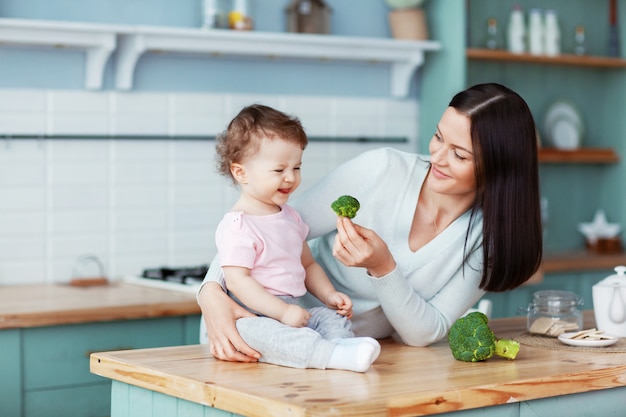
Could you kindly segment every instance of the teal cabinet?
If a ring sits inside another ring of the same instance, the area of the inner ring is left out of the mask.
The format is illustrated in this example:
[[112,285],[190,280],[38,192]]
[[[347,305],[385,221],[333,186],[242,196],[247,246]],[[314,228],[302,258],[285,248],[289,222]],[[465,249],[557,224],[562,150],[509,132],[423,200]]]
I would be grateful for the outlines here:
[[182,316],[161,318],[90,323],[4,330],[0,334],[0,416],[15,417],[37,417],[46,416],[73,417],[88,416],[93,417],[110,415],[111,405],[111,381],[89,373],[89,356],[92,352],[181,345],[198,343],[198,330],[201,316]]

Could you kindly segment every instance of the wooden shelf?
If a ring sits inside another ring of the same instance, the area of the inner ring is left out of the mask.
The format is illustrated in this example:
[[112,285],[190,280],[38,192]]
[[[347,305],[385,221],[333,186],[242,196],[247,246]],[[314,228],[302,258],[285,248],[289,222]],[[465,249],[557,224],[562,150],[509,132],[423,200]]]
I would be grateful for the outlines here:
[[563,54],[555,57],[530,55],[529,53],[515,54],[502,50],[497,50],[470,48],[465,51],[469,59],[478,60],[513,62],[535,64],[540,64],[583,67],[614,68],[626,68],[626,60],[619,58],[595,56],[580,56]]
[[607,148],[585,148],[573,150],[561,150],[554,148],[540,148],[538,152],[539,163],[575,163],[579,164],[583,163],[598,164],[606,164],[617,163],[621,160],[614,150]]
[[583,250],[578,251],[573,251],[550,254],[544,254],[541,270],[545,273],[568,272],[598,270],[613,270],[614,267],[621,265],[626,265],[626,253],[622,252],[613,254],[599,254]]

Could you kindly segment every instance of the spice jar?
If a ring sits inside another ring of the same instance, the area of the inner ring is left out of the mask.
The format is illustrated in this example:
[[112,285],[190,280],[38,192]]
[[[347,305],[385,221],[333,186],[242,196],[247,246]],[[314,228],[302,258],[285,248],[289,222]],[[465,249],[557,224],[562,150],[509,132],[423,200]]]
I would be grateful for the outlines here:
[[575,293],[567,291],[551,290],[546,290],[533,293],[533,302],[529,304],[527,312],[527,328],[530,333],[553,337],[556,337],[563,333],[577,331],[582,329],[582,312],[579,307],[583,305],[583,299]]

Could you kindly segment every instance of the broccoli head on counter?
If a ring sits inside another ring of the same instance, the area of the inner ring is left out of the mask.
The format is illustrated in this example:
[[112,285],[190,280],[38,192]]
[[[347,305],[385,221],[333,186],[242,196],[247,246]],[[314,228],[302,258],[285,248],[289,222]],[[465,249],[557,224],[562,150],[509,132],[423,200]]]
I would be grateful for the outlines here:
[[331,207],[336,214],[341,217],[346,217],[351,219],[355,217],[357,212],[360,207],[359,201],[355,198],[349,195],[343,195],[336,199],[331,205]]
[[488,319],[486,315],[480,312],[473,312],[458,319],[452,326],[448,335],[449,346],[455,359],[467,362],[474,362],[483,361],[491,358],[494,354],[511,360],[516,358],[520,348],[519,342],[512,340],[500,339],[496,338],[493,332],[488,325]]

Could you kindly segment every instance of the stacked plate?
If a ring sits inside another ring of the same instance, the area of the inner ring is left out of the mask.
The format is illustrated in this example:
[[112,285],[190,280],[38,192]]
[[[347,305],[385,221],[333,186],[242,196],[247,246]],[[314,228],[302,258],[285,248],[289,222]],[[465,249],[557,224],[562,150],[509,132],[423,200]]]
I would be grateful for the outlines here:
[[571,103],[564,101],[555,101],[548,109],[546,113],[544,123],[545,133],[552,145],[557,148],[563,150],[573,150],[580,147],[584,133],[584,127],[580,113]]

